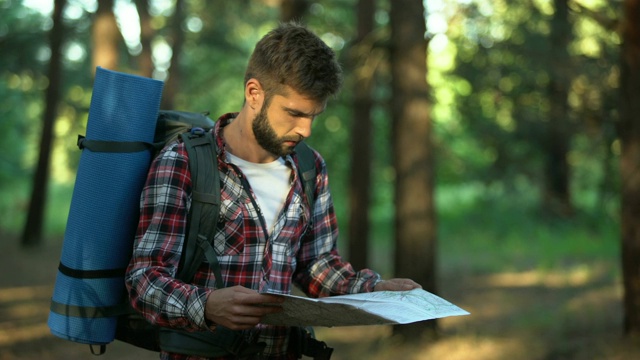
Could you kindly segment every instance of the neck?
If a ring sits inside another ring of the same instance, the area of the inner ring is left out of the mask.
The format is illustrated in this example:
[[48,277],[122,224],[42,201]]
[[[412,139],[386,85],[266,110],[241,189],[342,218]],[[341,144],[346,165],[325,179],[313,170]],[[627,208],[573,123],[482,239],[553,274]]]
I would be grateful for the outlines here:
[[246,161],[254,163],[266,163],[273,162],[278,157],[263,149],[258,143],[253,132],[252,127],[253,117],[248,114],[244,106],[234,120],[222,129],[222,134],[224,141],[226,150],[238,157]]

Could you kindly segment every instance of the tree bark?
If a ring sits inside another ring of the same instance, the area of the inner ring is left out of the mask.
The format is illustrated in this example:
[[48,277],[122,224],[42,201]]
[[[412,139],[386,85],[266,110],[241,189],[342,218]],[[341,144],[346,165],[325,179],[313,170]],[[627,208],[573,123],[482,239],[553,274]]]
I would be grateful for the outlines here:
[[181,80],[181,76],[180,61],[185,38],[183,29],[182,28],[185,18],[185,4],[184,0],[176,0],[175,9],[172,20],[171,34],[172,44],[172,55],[169,70],[169,76],[166,82],[161,103],[161,107],[164,109],[173,109],[175,106],[175,99]]
[[371,117],[372,100],[371,95],[373,72],[365,70],[368,65],[366,61],[371,52],[371,47],[365,45],[364,40],[372,33],[374,28],[375,0],[359,0],[357,6],[357,34],[353,48],[354,68],[355,79],[353,86],[354,101],[353,106],[353,120],[351,134],[351,170],[349,180],[349,220],[348,235],[349,243],[348,248],[349,260],[356,269],[368,268],[369,217],[371,180],[372,138],[373,131]]
[[42,243],[42,236],[49,178],[54,123],[56,119],[58,103],[60,98],[60,92],[62,75],[61,50],[63,40],[64,26],[62,20],[62,13],[67,0],[55,0],[52,18],[53,26],[49,34],[50,40],[50,49],[51,53],[48,72],[49,84],[45,96],[45,108],[43,116],[43,125],[37,166],[33,181],[31,197],[26,221],[21,240],[21,246],[35,246]]
[[[427,50],[425,12],[423,0],[393,0],[391,4],[390,16],[391,34],[392,109],[393,129],[393,156],[396,173],[395,196],[395,237],[396,243],[395,266],[395,276],[411,278],[421,284],[425,290],[436,293],[436,217],[434,203],[434,162],[428,85],[426,80],[427,70],[426,66]],[[418,340],[428,330],[432,332],[436,329],[436,321],[399,326],[395,330],[410,340]]]
[[148,0],[136,0],[135,3],[139,15],[141,32],[140,41],[142,49],[140,54],[138,56],[139,75],[146,77],[152,77],[154,68],[152,57],[151,41],[154,35],[154,31],[151,25],[151,17],[149,13],[149,7]]
[[121,42],[122,38],[113,12],[114,0],[98,0],[98,5],[93,26],[93,70],[94,74],[97,66],[112,70],[116,70],[118,65],[119,53],[118,47]]
[[570,171],[567,159],[571,135],[569,129],[569,115],[568,96],[571,77],[571,60],[567,49],[571,39],[571,27],[568,17],[568,0],[554,0],[555,10],[552,20],[550,37],[551,45],[549,64],[550,81],[548,91],[550,110],[547,126],[547,136],[544,148],[546,152],[545,187],[543,194],[544,209],[551,214],[567,216],[573,214],[570,187]]
[[305,16],[311,4],[309,0],[282,0],[281,5],[280,18],[282,22],[286,22],[293,21],[303,22]]
[[640,29],[640,0],[625,0],[622,25],[622,29],[620,89],[621,93],[620,118],[618,133],[622,144],[621,165],[621,238],[622,266],[624,290],[623,302],[624,306],[624,332],[629,335],[640,335],[640,181]]

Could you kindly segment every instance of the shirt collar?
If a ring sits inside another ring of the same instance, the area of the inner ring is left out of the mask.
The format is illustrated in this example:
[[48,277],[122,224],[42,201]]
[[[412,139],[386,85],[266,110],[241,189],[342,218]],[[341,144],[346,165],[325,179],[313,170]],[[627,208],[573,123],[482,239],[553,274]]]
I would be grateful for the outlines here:
[[217,148],[217,155],[222,159],[226,159],[226,153],[225,144],[224,140],[222,136],[222,129],[233,121],[237,117],[238,113],[236,112],[234,113],[227,113],[219,117],[215,124],[214,130],[214,137],[216,142]]

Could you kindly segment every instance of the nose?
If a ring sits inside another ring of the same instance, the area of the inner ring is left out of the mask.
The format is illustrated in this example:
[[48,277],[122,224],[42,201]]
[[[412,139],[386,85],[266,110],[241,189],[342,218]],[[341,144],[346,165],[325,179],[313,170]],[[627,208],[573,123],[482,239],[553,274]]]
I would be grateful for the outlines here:
[[300,118],[296,124],[295,133],[300,136],[304,138],[309,138],[311,135],[312,130],[311,129],[312,119],[306,118]]

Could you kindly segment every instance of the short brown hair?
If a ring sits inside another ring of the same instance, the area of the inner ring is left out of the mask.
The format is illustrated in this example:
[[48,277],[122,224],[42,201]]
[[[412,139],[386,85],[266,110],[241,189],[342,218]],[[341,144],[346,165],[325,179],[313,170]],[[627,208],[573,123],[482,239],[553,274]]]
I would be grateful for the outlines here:
[[268,99],[274,94],[284,94],[285,86],[289,86],[298,92],[313,99],[323,101],[339,92],[342,81],[342,70],[332,49],[327,45],[315,34],[300,24],[294,22],[280,23],[280,25],[268,33],[257,43],[253,53],[250,58],[245,74],[244,83],[246,84],[249,79],[254,78],[260,82]]

